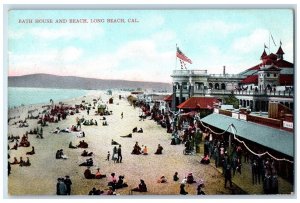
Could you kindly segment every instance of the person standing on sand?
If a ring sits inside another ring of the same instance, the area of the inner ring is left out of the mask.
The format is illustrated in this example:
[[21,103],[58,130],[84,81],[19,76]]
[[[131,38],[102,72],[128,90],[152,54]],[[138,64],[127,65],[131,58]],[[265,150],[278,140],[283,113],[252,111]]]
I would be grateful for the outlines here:
[[122,156],[121,145],[119,145],[119,148],[117,150],[118,158],[117,159],[117,163],[122,163]]
[[123,111],[121,114],[121,119],[123,119]]
[[65,176],[66,178],[64,181],[64,182],[66,186],[66,195],[70,195],[71,193],[71,188],[72,182],[69,177],[70,176]]
[[65,183],[64,184],[64,179],[62,178],[60,178],[59,185],[58,189],[59,187],[59,195],[67,195],[67,187]]

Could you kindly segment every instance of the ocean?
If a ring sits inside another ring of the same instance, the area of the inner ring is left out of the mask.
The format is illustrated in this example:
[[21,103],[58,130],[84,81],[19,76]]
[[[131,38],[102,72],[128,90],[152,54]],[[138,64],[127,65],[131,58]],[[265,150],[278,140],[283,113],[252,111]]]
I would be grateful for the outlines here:
[[90,92],[88,91],[93,91],[95,90],[91,90],[69,89],[63,89],[41,88],[34,88],[12,87],[8,87],[8,108],[17,107],[22,105],[41,104],[49,104],[51,99],[55,102],[61,101],[63,100],[70,99],[86,95]]

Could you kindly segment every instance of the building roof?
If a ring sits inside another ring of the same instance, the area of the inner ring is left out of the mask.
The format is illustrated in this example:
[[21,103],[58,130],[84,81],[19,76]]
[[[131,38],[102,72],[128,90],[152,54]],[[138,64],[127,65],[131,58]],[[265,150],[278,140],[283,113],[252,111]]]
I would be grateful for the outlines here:
[[248,77],[241,81],[242,84],[257,84],[258,82],[258,75],[252,75]]
[[260,58],[261,59],[262,59],[267,56],[267,54],[265,50],[265,48]]
[[168,95],[170,96],[166,96],[164,99],[164,101],[169,102],[167,101],[172,101],[172,95]]
[[276,54],[278,55],[281,54],[285,54],[282,49],[281,46],[280,46]]
[[277,67],[282,68],[294,68],[294,64],[289,62],[282,59],[275,61],[274,63]]
[[287,85],[289,86],[294,84],[294,76],[292,75],[284,75],[280,74],[279,77],[279,81],[280,85],[286,86]]
[[269,127],[254,123],[236,119],[224,115],[212,113],[201,120],[205,123],[218,128],[222,130],[226,130],[230,124],[234,125],[237,131],[237,135],[240,137],[251,141],[274,150],[294,158],[294,134],[290,132]]
[[192,97],[190,98],[184,102],[177,106],[177,108],[182,109],[212,109],[215,103],[219,103],[219,101],[214,97]]

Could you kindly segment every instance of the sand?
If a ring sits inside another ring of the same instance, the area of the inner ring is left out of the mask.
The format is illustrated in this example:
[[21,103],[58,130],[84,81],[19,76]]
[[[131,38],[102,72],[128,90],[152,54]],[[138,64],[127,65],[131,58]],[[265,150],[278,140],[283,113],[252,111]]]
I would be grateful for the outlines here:
[[[114,171],[117,176],[125,174],[125,180],[129,186],[126,188],[118,189],[117,193],[121,195],[128,195],[130,190],[139,184],[140,179],[144,179],[148,189],[148,193],[142,193],[134,192],[133,195],[179,195],[179,190],[180,182],[188,172],[192,172],[197,182],[202,178],[205,183],[204,191],[208,194],[218,195],[219,194],[231,194],[230,190],[224,188],[224,180],[220,173],[209,165],[203,165],[199,163],[201,158],[200,155],[183,155],[184,145],[170,145],[171,139],[171,134],[166,133],[166,129],[157,124],[148,118],[144,121],[140,121],[138,116],[141,110],[138,108],[133,108],[125,99],[119,100],[118,94],[113,95],[114,100],[114,104],[107,104],[109,109],[114,115],[106,116],[109,126],[102,126],[101,116],[95,116],[92,109],[89,116],[85,110],[57,123],[50,123],[49,126],[43,128],[43,133],[44,139],[39,139],[34,135],[29,135],[29,139],[37,154],[30,156],[31,167],[20,167],[17,165],[12,165],[11,175],[8,178],[8,192],[10,196],[23,195],[56,195],[56,188],[57,178],[69,175],[73,183],[72,188],[72,195],[87,195],[93,187],[103,190],[107,190],[108,178],[97,180],[96,179],[90,180],[84,178],[83,173],[86,168],[77,166],[85,161],[85,157],[79,156],[84,149],[69,149],[68,145],[71,140],[73,145],[77,145],[79,141],[84,139],[89,145],[88,151],[94,152],[94,166],[90,168],[94,174],[97,168],[108,177]],[[11,123],[26,118],[28,110],[38,109],[35,113],[42,112],[42,105],[32,105],[10,110],[8,117],[21,117],[13,119],[9,122],[8,133],[10,134],[22,136],[25,132],[38,126],[36,119],[28,120],[29,128],[19,128]],[[55,134],[49,133],[57,127],[65,128],[76,124],[76,117],[80,118],[83,116],[88,119],[92,118],[97,120],[98,126],[82,126],[82,130],[86,133],[86,138],[77,138],[75,133],[63,133]],[[105,160],[108,150],[112,154],[113,147],[111,143],[112,138],[122,145],[123,164]],[[99,92],[95,92],[84,97],[64,101],[64,103],[73,105],[80,104],[82,100],[92,103],[92,100],[97,98],[101,95],[102,100],[106,102],[110,96]],[[137,155],[132,155],[131,152],[136,141],[141,145],[146,145],[148,148],[149,156]],[[16,150],[9,150],[10,157],[9,161],[12,162],[13,158],[22,156],[26,161],[26,152],[31,151],[31,147],[26,148],[21,147]],[[55,159],[55,154],[58,149],[63,149],[65,154],[69,157],[67,160],[59,160]],[[133,133],[133,138],[121,138],[121,136],[131,133],[134,127],[143,128],[144,133]],[[185,187],[189,194],[196,194],[197,183]],[[154,155],[158,144],[162,145],[164,149],[162,155]],[[157,182],[158,178],[163,175],[167,177],[168,183],[162,184]],[[177,170],[180,180],[177,182],[173,182],[172,177]],[[121,112],[125,114],[121,120]],[[12,147],[14,143],[7,143]]]

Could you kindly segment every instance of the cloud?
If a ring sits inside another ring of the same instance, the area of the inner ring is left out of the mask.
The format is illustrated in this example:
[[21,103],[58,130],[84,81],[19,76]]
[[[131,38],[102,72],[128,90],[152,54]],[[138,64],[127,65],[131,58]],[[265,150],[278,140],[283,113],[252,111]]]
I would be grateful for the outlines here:
[[51,28],[39,27],[23,30],[25,29],[15,30],[10,30],[9,33],[9,38],[12,39],[19,39],[27,37],[33,37],[37,39],[46,40],[68,39],[73,40],[71,39],[91,40],[104,35],[104,30],[102,27],[94,25],[84,24],[76,24],[76,26],[74,25],[65,25],[64,27],[56,28],[57,29]]
[[187,28],[188,32],[193,33],[193,35],[199,36],[207,35],[207,36],[211,35],[211,34],[220,36],[220,37],[225,35],[225,36],[229,34],[237,31],[243,27],[244,25],[237,23],[229,23],[219,20],[208,20],[206,21],[205,21],[189,24]]
[[244,53],[250,53],[254,51],[261,50],[263,49],[263,45],[266,44],[266,46],[269,38],[269,31],[265,29],[255,29],[250,35],[238,38],[233,41],[232,47],[234,51]]
[[[62,50],[53,50],[41,53],[16,55],[10,52],[9,74],[19,75],[35,73],[45,73],[61,75],[75,75],[85,77],[91,77],[103,79],[119,79],[144,81],[171,82],[171,77],[168,77],[171,73],[173,69],[175,60],[174,51],[163,51],[157,48],[157,43],[155,40],[138,40],[130,41],[120,47],[113,52],[96,55],[89,57],[85,56],[83,50],[75,47],[68,47]],[[166,78],[170,78],[167,81]]]

